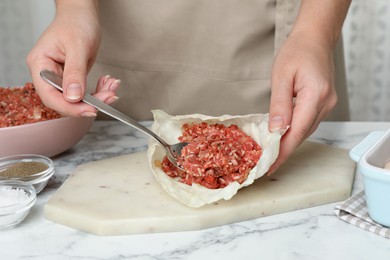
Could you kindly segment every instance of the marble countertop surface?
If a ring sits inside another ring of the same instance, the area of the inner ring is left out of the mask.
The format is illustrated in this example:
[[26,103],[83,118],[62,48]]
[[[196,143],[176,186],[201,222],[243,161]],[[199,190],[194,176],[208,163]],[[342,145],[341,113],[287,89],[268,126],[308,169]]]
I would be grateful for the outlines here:
[[[36,203],[25,220],[13,229],[0,230],[0,259],[109,259],[135,259],[139,260],[168,259],[297,259],[390,259],[390,240],[368,232],[342,221],[335,216],[334,207],[341,202],[276,215],[204,230],[153,234],[101,237],[83,232],[44,219],[43,206],[77,165],[90,161],[104,159],[128,153],[145,150],[147,138],[144,134],[115,121],[97,121],[86,136],[72,149],[54,158],[56,172],[45,189],[39,195]],[[390,126],[390,122],[323,122],[309,140],[315,141],[346,149],[350,149],[373,130],[387,130]],[[354,184],[353,194],[363,189],[361,178],[357,173]],[[145,126],[150,126],[150,122],[145,122]]]

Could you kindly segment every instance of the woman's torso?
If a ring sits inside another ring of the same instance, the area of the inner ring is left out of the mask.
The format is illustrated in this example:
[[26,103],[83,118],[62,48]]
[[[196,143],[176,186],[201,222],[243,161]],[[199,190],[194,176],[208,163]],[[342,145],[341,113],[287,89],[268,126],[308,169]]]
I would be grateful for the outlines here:
[[121,79],[122,83],[118,93],[119,99],[113,106],[137,120],[151,120],[151,109],[162,109],[171,114],[182,114],[199,113],[211,115],[261,113],[265,113],[269,111],[270,81],[271,70],[275,52],[280,46],[291,28],[298,5],[297,1],[285,0],[186,0],[155,1],[133,0],[118,0],[114,1],[100,1],[100,12],[102,28],[102,42],[98,57],[89,77],[89,83],[96,82],[100,75],[108,74]]

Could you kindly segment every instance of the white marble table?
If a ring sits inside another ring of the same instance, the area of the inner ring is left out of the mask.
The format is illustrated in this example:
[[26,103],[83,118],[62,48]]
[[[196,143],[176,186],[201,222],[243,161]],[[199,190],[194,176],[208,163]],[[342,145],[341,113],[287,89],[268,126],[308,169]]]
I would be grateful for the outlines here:
[[[368,232],[346,223],[337,218],[334,213],[334,207],[337,203],[276,215],[199,231],[107,237],[99,237],[48,221],[43,217],[43,206],[76,166],[87,161],[102,159],[146,149],[146,137],[118,122],[99,121],[95,123],[87,136],[74,148],[54,159],[56,172],[46,189],[40,193],[37,202],[24,222],[12,229],[0,231],[0,259],[117,259],[225,259],[300,259],[390,259],[390,240]],[[344,123],[324,122],[309,139],[335,146],[350,149],[373,130],[388,130],[390,123],[374,122],[348,122]],[[357,174],[353,193],[362,189],[361,177]]]

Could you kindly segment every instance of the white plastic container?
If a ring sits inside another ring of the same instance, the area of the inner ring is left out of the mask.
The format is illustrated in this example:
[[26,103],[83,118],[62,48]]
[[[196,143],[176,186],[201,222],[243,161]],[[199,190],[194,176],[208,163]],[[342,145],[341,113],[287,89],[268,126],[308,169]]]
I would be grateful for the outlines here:
[[384,168],[390,157],[390,130],[385,132],[381,131],[376,131],[371,133],[361,142],[352,149],[350,151],[350,157],[357,162],[358,170],[362,175],[364,184],[365,195],[369,214],[374,221],[385,226],[390,227],[390,170]]

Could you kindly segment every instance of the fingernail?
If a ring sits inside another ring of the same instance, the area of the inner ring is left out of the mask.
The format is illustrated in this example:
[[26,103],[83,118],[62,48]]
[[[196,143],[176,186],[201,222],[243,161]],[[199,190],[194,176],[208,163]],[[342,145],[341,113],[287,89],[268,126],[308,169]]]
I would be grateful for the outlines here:
[[93,112],[90,112],[86,111],[88,112],[84,112],[80,114],[82,117],[96,117],[97,115],[97,114]]
[[271,176],[275,171],[275,169],[271,167],[268,171],[267,174],[267,176]]
[[81,93],[82,93],[80,84],[75,83],[69,84],[66,90],[66,94],[67,98],[73,100],[77,100],[81,98]]
[[111,77],[110,75],[106,75],[103,80],[103,84],[106,83],[107,79]]
[[270,128],[269,128],[271,132],[278,131],[283,127],[283,118],[280,116],[273,116],[270,121],[269,124]]
[[114,81],[109,88],[110,91],[115,91],[119,88],[121,81],[122,80],[118,79]]
[[109,98],[104,102],[107,104],[111,104],[117,101],[119,98],[118,96],[113,96]]

